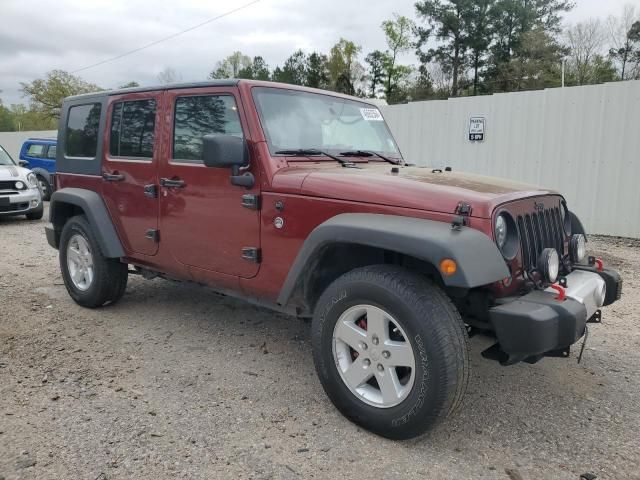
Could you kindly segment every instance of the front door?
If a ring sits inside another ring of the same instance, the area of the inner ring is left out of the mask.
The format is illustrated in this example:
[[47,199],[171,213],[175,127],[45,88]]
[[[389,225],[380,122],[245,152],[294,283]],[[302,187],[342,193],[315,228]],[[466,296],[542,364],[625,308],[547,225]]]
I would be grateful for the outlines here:
[[[239,277],[250,278],[257,274],[259,266],[257,262],[243,257],[243,248],[259,249],[259,211],[242,206],[242,195],[259,193],[257,185],[251,190],[230,184],[230,169],[205,167],[202,158],[202,139],[204,135],[217,133],[247,137],[248,130],[244,112],[235,87],[214,87],[181,90],[170,90],[166,92],[166,105],[171,113],[166,118],[165,131],[170,132],[165,157],[159,166],[161,217],[160,234],[163,248],[168,247],[173,257],[180,263],[206,270]],[[255,164],[248,168],[257,176]]]
[[136,254],[153,255],[157,252],[159,238],[157,234],[159,205],[157,185],[157,160],[160,154],[160,125],[158,113],[162,94],[149,92],[110,97],[107,115],[107,139],[102,164],[103,188],[103,197],[125,249]]

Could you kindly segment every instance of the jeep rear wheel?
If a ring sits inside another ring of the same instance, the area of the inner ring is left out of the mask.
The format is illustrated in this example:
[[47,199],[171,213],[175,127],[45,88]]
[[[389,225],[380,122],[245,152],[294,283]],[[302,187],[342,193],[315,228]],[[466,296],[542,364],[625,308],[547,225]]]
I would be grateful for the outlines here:
[[101,251],[99,244],[86,218],[81,215],[69,218],[62,231],[60,241],[59,253],[60,265],[63,278],[67,290],[76,303],[89,308],[94,308],[110,303],[115,303],[121,298],[125,291],[128,277],[128,266],[117,259],[106,258]]
[[316,369],[326,393],[341,412],[349,419],[375,433],[392,439],[408,439],[422,434],[439,420],[451,414],[459,405],[466,389],[469,373],[467,334],[459,313],[444,292],[432,283],[416,274],[396,266],[379,265],[353,270],[334,281],[322,295],[315,309],[312,340]]

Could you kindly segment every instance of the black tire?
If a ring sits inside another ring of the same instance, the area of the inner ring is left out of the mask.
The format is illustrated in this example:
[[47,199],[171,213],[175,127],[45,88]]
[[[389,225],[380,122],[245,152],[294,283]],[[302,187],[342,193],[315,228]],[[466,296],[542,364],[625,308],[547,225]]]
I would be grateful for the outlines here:
[[29,220],[39,220],[43,218],[44,212],[44,208],[42,204],[41,204],[39,208],[35,210],[31,211],[26,214],[26,218]]
[[51,197],[52,193],[52,187],[50,183],[44,176],[38,175],[37,174],[37,178],[39,183],[43,201],[49,201]]
[[[379,265],[355,269],[345,274],[332,283],[321,296],[315,308],[312,327],[312,341],[315,366],[324,390],[341,413],[357,424],[379,435],[393,439],[408,439],[423,434],[437,422],[453,413],[459,406],[466,390],[469,376],[468,336],[459,312],[444,292],[427,279],[400,267],[388,265]],[[406,398],[397,405],[385,408],[369,405],[352,392],[342,379],[333,355],[334,328],[342,313],[354,306],[363,304],[371,305],[382,309],[392,315],[406,333],[415,357],[415,380]]]
[[[83,214],[69,219],[64,226],[61,234],[59,252],[60,267],[66,288],[73,300],[80,305],[89,308],[94,308],[109,304],[114,304],[122,297],[125,291],[128,277],[128,265],[119,261],[119,259],[106,258],[103,253],[89,223]],[[80,234],[87,242],[93,258],[94,277],[88,289],[83,291],[77,288],[71,279],[67,261],[67,247],[74,234]]]

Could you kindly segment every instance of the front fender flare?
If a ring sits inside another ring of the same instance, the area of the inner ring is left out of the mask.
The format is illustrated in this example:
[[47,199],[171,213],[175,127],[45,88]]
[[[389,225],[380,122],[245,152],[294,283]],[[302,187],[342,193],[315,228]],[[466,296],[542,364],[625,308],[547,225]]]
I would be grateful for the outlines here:
[[[125,253],[114,226],[103,200],[98,193],[86,189],[76,188],[64,188],[53,193],[50,202],[50,221],[53,226],[54,248],[58,248],[60,233],[68,217],[68,206],[75,206],[83,211],[95,233],[104,256],[108,258],[117,258],[124,257]],[[47,236],[48,240],[52,235],[48,232]]]
[[465,227],[454,229],[447,223],[410,217],[375,214],[345,213],[335,216],[316,227],[303,244],[291,268],[278,297],[278,304],[286,305],[303,275],[305,268],[316,255],[326,246],[335,243],[347,243],[379,248],[400,253],[427,261],[437,268],[441,260],[447,258],[455,260],[458,268],[454,275],[443,277],[444,284],[451,287],[472,288],[489,284],[511,276],[503,258],[493,240],[480,231]]

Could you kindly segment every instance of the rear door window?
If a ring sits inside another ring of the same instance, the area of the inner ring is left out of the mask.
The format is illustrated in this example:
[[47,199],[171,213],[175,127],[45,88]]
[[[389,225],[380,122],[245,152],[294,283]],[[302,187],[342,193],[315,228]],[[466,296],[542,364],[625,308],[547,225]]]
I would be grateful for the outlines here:
[[68,157],[91,158],[95,158],[97,150],[101,106],[100,102],[91,104],[74,106],[69,109],[65,134],[65,155]]
[[46,158],[49,159],[56,159],[57,146],[55,145],[50,145],[47,151]]
[[119,102],[114,104],[111,123],[110,146],[110,155],[117,157],[151,159],[153,155],[156,109],[156,99]]
[[27,150],[26,155],[33,158],[41,158],[44,156],[44,152],[45,146],[41,144],[30,144]]
[[210,134],[225,134],[243,137],[243,133],[235,100],[232,95],[211,95],[207,96],[187,96],[177,98],[175,108],[173,147],[173,157],[176,162],[203,163],[203,136]]

